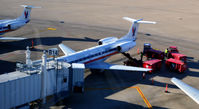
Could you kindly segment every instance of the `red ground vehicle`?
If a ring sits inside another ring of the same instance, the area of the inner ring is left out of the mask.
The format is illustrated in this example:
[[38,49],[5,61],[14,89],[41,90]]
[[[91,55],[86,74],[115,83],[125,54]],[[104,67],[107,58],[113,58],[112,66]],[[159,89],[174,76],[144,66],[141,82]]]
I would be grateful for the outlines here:
[[160,51],[161,50],[156,50],[152,48],[150,43],[145,43],[144,45],[143,56],[144,54],[147,58],[158,59],[164,60],[164,52]]
[[170,46],[168,49],[168,54],[166,54],[166,56],[169,60],[169,58],[173,58],[172,54],[175,53],[179,53],[179,52],[176,46]]
[[[151,73],[155,71],[157,71],[161,69],[162,60],[164,60],[164,56],[168,56],[166,57],[170,59],[167,59],[166,62],[166,67],[171,71],[176,71],[182,73],[186,71],[187,69],[186,60],[187,62],[187,56],[179,53],[179,52],[176,46],[170,46],[168,49],[167,55],[163,54],[165,53],[159,50],[156,50],[152,48],[150,43],[145,43],[144,46],[143,52],[141,54],[141,60],[138,60],[134,58],[131,58],[129,54],[123,54],[130,60],[125,61],[123,65],[134,66],[146,68],[152,69],[152,70],[148,72]],[[150,58],[153,60],[149,60],[142,63],[142,57],[143,55],[147,57],[147,59]]]
[[187,56],[183,54],[177,53],[171,53],[171,58],[173,58],[177,60],[181,60],[182,62],[186,63],[187,59]]
[[185,63],[180,60],[175,59],[171,58],[169,59],[167,59],[166,62],[166,67],[171,71],[177,71],[181,73],[184,73],[182,72],[186,71],[187,68],[186,63]]
[[168,52],[176,53],[180,53],[179,52],[176,46],[171,46],[168,48]]
[[147,61],[143,62],[143,68],[153,69],[150,71],[148,72],[151,73],[155,71],[159,71],[161,69],[161,65],[162,61],[158,59],[154,59]]

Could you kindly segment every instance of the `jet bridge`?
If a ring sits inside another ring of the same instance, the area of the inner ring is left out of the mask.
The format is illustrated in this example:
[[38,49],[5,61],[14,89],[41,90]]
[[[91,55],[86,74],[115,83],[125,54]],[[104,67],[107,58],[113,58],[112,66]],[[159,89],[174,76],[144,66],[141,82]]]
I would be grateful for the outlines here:
[[[74,90],[77,86],[82,88],[83,91],[84,75],[84,65],[82,64],[72,64],[72,65],[64,62],[60,62],[56,61],[52,58],[47,58],[46,53],[44,53],[41,60],[33,61],[30,60],[30,52],[28,48],[27,47],[26,56],[26,64],[19,63],[18,62],[16,71],[0,75],[0,109],[16,108],[27,107],[29,108],[31,103],[32,104],[36,101],[43,101],[37,104],[43,104],[43,106],[51,105],[55,103],[59,100],[64,98],[70,95]],[[48,96],[50,96],[50,100],[49,98]],[[48,97],[48,99],[45,98]]]

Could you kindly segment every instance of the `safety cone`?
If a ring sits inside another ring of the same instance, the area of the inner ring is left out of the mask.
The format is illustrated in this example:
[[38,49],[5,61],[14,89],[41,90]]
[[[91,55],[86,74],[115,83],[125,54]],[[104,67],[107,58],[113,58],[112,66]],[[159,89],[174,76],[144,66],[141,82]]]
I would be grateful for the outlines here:
[[32,39],[32,47],[30,48],[34,48],[34,41]]
[[137,54],[139,54],[139,47],[137,50]]
[[168,84],[166,84],[165,93],[168,93]]
[[153,77],[152,79],[152,83],[151,83],[153,86],[154,82]]
[[142,78],[145,79],[145,73],[143,73]]

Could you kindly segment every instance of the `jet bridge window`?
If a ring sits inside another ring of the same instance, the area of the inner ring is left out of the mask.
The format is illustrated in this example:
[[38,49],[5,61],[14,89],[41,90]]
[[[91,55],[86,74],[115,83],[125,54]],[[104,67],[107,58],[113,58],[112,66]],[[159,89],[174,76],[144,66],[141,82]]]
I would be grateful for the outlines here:
[[66,83],[67,82],[67,78],[63,78],[63,82]]

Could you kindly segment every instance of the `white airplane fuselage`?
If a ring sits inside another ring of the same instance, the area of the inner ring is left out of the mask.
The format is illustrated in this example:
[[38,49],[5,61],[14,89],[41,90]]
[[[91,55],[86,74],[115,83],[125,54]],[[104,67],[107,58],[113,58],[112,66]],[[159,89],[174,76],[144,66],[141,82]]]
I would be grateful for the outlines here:
[[25,20],[14,19],[10,20],[0,20],[0,35],[4,34],[8,32],[16,30],[20,28],[29,22],[31,20]]
[[73,53],[67,56],[63,56],[56,59],[59,60],[60,60],[70,63],[82,63],[86,64],[98,62],[102,62],[106,60],[109,57],[113,55],[117,54],[121,52],[120,50],[117,50],[120,48],[118,48],[119,46],[122,47],[125,45],[127,45],[129,46],[125,48],[121,48],[125,51],[122,51],[123,52],[125,52],[129,50],[135,46],[136,46],[136,42],[125,40],[118,40],[116,41],[111,43],[100,45],[90,48],[80,51]]

